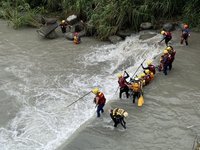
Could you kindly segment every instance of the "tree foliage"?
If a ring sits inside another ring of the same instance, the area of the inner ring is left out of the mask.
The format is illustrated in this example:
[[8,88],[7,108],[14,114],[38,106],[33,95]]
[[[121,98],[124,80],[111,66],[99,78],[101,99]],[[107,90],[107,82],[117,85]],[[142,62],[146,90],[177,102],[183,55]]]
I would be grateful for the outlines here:
[[42,14],[46,13],[47,14],[54,12],[59,12],[61,20],[62,19],[66,18],[68,15],[75,14],[81,19],[87,22],[89,31],[90,27],[95,27],[96,35],[101,39],[106,39],[108,36],[116,34],[118,30],[130,28],[136,31],[139,29],[139,25],[143,22],[147,21],[153,23],[162,19],[170,19],[178,16],[183,18],[185,22],[187,22],[194,27],[199,27],[200,19],[199,0],[192,0],[186,2],[182,0],[1,0],[0,5],[1,11],[0,15],[9,20],[15,27],[19,27],[25,25],[32,24],[37,26],[34,18],[38,13]]

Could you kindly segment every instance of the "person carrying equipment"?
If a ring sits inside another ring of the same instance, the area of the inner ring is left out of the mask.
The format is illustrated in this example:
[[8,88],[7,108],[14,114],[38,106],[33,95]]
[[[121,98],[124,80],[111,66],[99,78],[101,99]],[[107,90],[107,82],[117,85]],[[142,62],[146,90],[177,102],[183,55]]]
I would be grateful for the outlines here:
[[182,45],[185,40],[185,44],[188,45],[188,37],[190,37],[189,28],[190,27],[186,24],[184,24],[181,36],[181,42],[180,42]]
[[125,80],[129,77],[129,74],[125,71],[124,70],[124,74],[123,76],[120,72],[117,76],[118,76],[118,81],[120,89],[119,96],[120,100],[122,97],[122,93],[126,92],[124,93],[126,93],[126,97],[129,98],[129,89],[127,85],[129,83]]
[[135,99],[136,97],[139,98],[141,94],[142,90],[142,84],[139,79],[139,78],[136,77],[134,80],[134,82],[130,85],[127,84],[127,85],[133,92],[133,103],[135,103]]
[[149,69],[154,75],[156,73],[155,66],[153,65],[151,60],[149,60],[148,62],[147,60],[147,65],[149,66],[145,67],[144,67],[142,63],[141,65],[144,70]]
[[95,88],[91,91],[94,95],[95,93],[94,103],[96,104],[97,108],[97,117],[100,117],[100,112],[104,113],[102,112],[104,112],[103,108],[106,102],[106,99],[103,93],[98,90],[100,89],[96,88]]
[[174,50],[172,46],[169,46],[165,49],[168,51],[169,55],[168,59],[169,61],[169,65],[168,66],[170,71],[172,68],[172,64],[175,58],[176,51]]
[[78,32],[76,32],[75,31],[73,40],[74,44],[80,44],[81,40],[78,34]]
[[114,127],[118,127],[116,126],[120,123],[124,128],[125,130],[126,128],[126,121],[125,123],[124,118],[128,117],[128,112],[127,112],[123,109],[119,108],[115,108],[115,109],[110,110],[110,116],[112,119],[114,123]]
[[169,42],[172,38],[172,36],[170,31],[163,31],[165,30],[161,31],[161,33],[163,36],[162,40],[158,43],[161,43],[164,39],[165,41],[165,43],[167,47]]

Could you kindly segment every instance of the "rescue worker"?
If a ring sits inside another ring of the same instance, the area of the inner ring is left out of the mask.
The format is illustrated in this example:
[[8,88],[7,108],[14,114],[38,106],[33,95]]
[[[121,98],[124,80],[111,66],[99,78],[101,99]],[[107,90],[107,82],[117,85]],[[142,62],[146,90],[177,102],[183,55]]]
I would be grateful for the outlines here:
[[163,54],[164,52],[162,62],[163,68],[163,72],[166,76],[167,74],[167,69],[169,65],[169,54],[167,50],[164,50]]
[[145,86],[149,84],[151,80],[150,73],[151,72],[147,69],[148,70],[144,70],[145,77],[144,75],[143,79],[145,80]]
[[124,109],[118,108],[114,108],[116,109],[110,110],[110,116],[112,119],[114,123],[114,127],[118,127],[116,126],[120,123],[124,128],[125,130],[126,128],[126,121],[125,123],[124,118],[128,117],[128,111],[127,113]]
[[120,100],[122,97],[122,93],[126,92],[124,93],[126,93],[126,97],[129,98],[129,89],[127,85],[129,83],[125,80],[129,77],[129,75],[125,70],[124,72],[124,77],[120,72],[118,75],[118,82],[120,89],[119,96]]
[[163,71],[163,59],[164,55],[161,55],[160,59],[160,63],[158,67],[158,71],[161,72],[159,71]]
[[148,75],[150,81],[149,82],[153,80],[154,78],[154,76],[153,71],[152,73],[149,69],[145,69],[147,70],[144,70],[144,72],[146,75],[147,76]]
[[145,82],[144,77],[145,77],[145,73],[141,73],[138,77],[139,81],[140,79],[141,87],[145,86]]
[[169,63],[169,64],[168,66],[170,71],[172,68],[172,64],[175,58],[176,51],[174,50],[172,46],[169,46],[165,49],[168,51],[169,55],[168,59]]
[[161,43],[164,39],[165,41],[165,43],[167,47],[169,42],[172,38],[172,36],[170,31],[161,31],[162,36],[163,34],[163,39],[158,43]]
[[96,104],[97,108],[97,117],[100,117],[100,112],[103,113],[104,112],[103,108],[105,104],[106,100],[106,99],[103,93],[99,91],[99,89],[98,88],[94,88],[92,91],[93,94],[95,94],[94,103]]
[[62,20],[59,26],[61,27],[61,29],[62,33],[66,33],[66,28],[68,24],[67,24],[65,20]]
[[136,97],[139,98],[141,94],[142,90],[142,84],[139,79],[139,78],[136,77],[134,80],[134,82],[130,85],[127,84],[127,85],[133,92],[133,103],[135,103],[135,99]]
[[188,37],[190,37],[189,28],[187,24],[184,24],[181,36],[181,42],[180,42],[182,45],[185,40],[185,44],[188,45]]
[[147,65],[149,66],[145,67],[143,66],[143,62],[141,65],[144,70],[147,69],[148,69],[152,72],[153,72],[154,75],[156,73],[155,68],[155,66],[151,63],[153,62],[149,60],[148,62],[147,60]]
[[78,36],[78,32],[76,32],[75,31],[73,40],[74,44],[80,44],[81,40],[79,34]]

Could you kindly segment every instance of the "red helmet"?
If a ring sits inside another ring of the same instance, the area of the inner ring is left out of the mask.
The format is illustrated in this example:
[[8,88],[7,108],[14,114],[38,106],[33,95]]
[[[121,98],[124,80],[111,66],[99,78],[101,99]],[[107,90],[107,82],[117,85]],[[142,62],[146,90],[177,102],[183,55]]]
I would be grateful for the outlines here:
[[188,25],[186,24],[184,24],[184,29],[188,28]]

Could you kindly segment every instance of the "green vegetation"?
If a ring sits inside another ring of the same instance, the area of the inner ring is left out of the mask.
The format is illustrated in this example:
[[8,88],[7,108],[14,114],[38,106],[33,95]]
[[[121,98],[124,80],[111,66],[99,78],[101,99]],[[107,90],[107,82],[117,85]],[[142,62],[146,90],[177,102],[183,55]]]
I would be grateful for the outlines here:
[[193,0],[189,1],[187,5],[184,6],[184,12],[183,17],[184,15],[184,21],[190,23],[190,27],[192,27],[196,28],[197,31],[200,31],[200,6],[199,8],[200,4],[200,0]]
[[130,28],[138,32],[140,23],[147,21],[150,22],[155,23],[161,20],[164,20],[176,18],[180,18],[187,23],[189,23],[190,27],[195,27],[200,29],[200,8],[198,7],[200,4],[200,0],[182,1],[184,0],[1,0],[0,5],[0,16],[8,20],[15,27],[13,28],[18,28],[22,26],[29,25],[38,27],[40,25],[36,19],[38,14],[42,15],[49,16],[49,14],[59,14],[59,19],[63,19],[72,14],[76,14],[78,17],[86,22],[88,26],[88,32],[95,28],[96,35],[101,39],[107,39],[108,36],[113,35],[119,30]]

